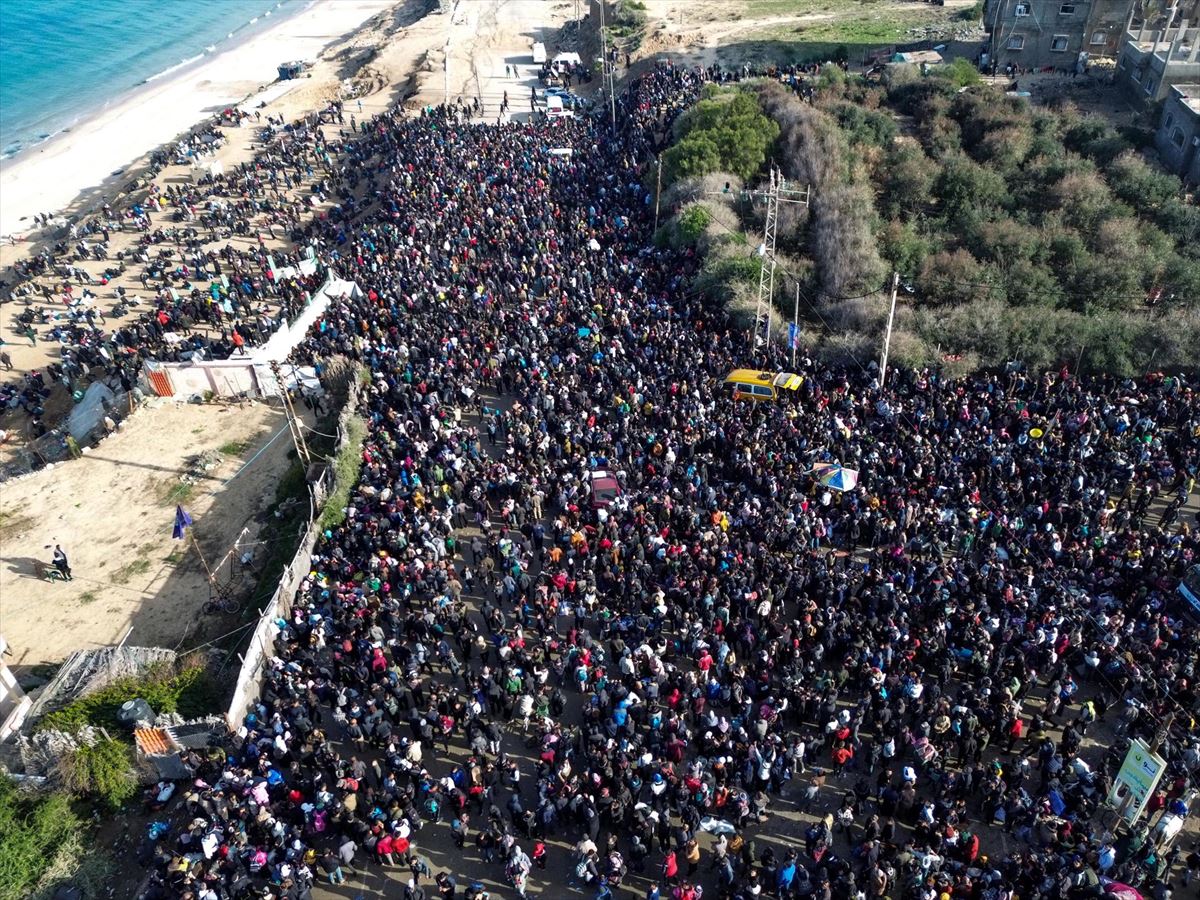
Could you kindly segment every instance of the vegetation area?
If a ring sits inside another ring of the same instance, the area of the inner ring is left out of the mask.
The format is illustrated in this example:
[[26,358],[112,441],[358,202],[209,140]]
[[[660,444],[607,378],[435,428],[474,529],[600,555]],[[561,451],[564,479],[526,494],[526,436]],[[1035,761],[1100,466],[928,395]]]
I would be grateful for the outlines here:
[[85,897],[100,897],[113,867],[110,858],[87,844],[87,826],[72,807],[70,799],[65,794],[23,791],[9,778],[0,776],[0,900],[17,900],[50,898],[57,887],[68,880],[82,891]]
[[722,17],[744,23],[744,29],[737,32],[735,46],[726,50],[730,58],[755,60],[782,64],[833,61],[862,61],[871,51],[922,40],[946,41],[967,37],[982,19],[983,1],[968,5],[952,2],[947,6],[920,4],[904,6],[885,0],[744,0],[732,0],[722,10]]
[[[1069,106],[1042,109],[983,86],[971,64],[961,60],[925,78],[909,67],[898,67],[879,85],[828,66],[816,81],[811,105],[786,86],[771,80],[711,93],[678,121],[675,146],[663,155],[667,197],[674,212],[658,239],[701,248],[706,258],[697,284],[738,305],[757,289],[759,263],[751,254],[760,241],[762,211],[733,190],[722,194],[725,172],[756,181],[771,158],[794,184],[812,188],[809,209],[780,216],[776,300],[790,318],[794,285],[799,284],[811,351],[865,362],[876,355],[887,304],[884,288],[895,269],[908,291],[898,310],[892,358],[915,366],[951,360],[960,366],[997,365],[1015,359],[1033,367],[1066,364],[1130,375],[1152,367],[1193,366],[1200,341],[1200,210],[1184,196],[1178,179],[1159,170],[1139,154],[1140,132],[1120,131]],[[722,149],[723,129],[744,139],[744,156]],[[714,126],[708,109],[716,105],[739,112]],[[765,113],[774,129],[763,125],[751,103]]]
[[46,715],[37,722],[37,730],[49,729],[74,732],[85,726],[101,727],[124,733],[125,729],[117,720],[116,715],[122,704],[136,697],[145,700],[156,713],[177,713],[187,719],[208,714],[218,707],[221,689],[203,664],[189,661],[177,666],[162,663],[150,666],[141,676],[118,678],[99,690],[78,698],[62,708]]
[[361,416],[355,414],[348,417],[346,428],[346,440],[333,461],[334,486],[329,495],[318,521],[320,529],[325,529],[339,525],[345,518],[351,492],[357,482],[362,464],[362,449],[366,434],[366,423]]
[[632,53],[642,42],[647,24],[647,14],[645,5],[639,0],[605,0],[610,4],[606,8],[607,39],[622,51]]

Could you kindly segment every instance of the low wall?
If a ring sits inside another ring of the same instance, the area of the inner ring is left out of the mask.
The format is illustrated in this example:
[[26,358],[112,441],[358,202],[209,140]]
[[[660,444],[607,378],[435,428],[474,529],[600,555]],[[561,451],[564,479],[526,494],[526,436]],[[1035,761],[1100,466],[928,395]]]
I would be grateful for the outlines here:
[[241,663],[233,695],[226,716],[230,729],[237,729],[250,704],[260,693],[264,665],[267,659],[274,655],[274,641],[279,631],[276,621],[281,618],[287,620],[290,615],[292,601],[299,585],[309,570],[312,552],[318,535],[316,524],[310,520],[302,537],[295,556],[285,569],[270,601],[260,612],[260,617],[246,650],[240,655]]
[[332,301],[341,298],[362,296],[356,283],[340,279],[331,274],[299,316],[291,323],[283,322],[265,344],[224,360],[205,360],[184,363],[148,361],[144,364],[145,378],[154,394],[164,397],[202,395],[209,392],[218,397],[258,396],[267,397],[278,393],[278,387],[272,369],[272,365],[281,365],[287,377],[294,377],[298,368],[285,362],[296,345],[301,342]]
[[[279,632],[276,622],[280,619],[288,620],[297,588],[310,570],[313,550],[320,535],[317,519],[321,509],[312,498],[329,496],[333,489],[333,467],[328,467],[320,483],[310,485],[310,515],[295,555],[284,571],[269,603],[260,611],[259,619],[247,648],[240,656],[241,664],[226,717],[230,728],[236,730],[240,725],[250,705],[260,695],[265,662],[275,655],[275,639]],[[358,380],[351,374],[347,399],[339,417],[336,449],[340,452],[348,438],[347,419],[357,410],[360,388]]]

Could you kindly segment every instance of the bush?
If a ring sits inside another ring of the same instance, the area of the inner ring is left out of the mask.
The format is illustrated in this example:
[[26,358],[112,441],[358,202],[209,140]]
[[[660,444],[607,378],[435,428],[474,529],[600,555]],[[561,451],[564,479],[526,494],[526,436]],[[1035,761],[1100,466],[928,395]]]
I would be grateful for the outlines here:
[[141,676],[119,678],[99,690],[78,698],[63,708],[48,714],[37,722],[37,730],[53,729],[73,733],[85,726],[124,729],[115,716],[121,706],[129,700],[141,698],[147,702],[156,713],[177,713],[186,718],[192,718],[217,711],[222,690],[204,666],[190,666],[177,673],[169,664],[154,664]]
[[681,241],[688,245],[695,245],[705,232],[712,221],[712,215],[704,206],[697,204],[687,208],[678,216],[677,232]]
[[113,810],[118,809],[138,791],[138,781],[133,769],[133,753],[130,745],[106,736],[91,745],[80,745],[59,759],[56,773],[68,791],[80,797],[89,797],[103,803]]
[[895,121],[890,115],[866,109],[859,105],[847,102],[842,102],[835,105],[832,111],[842,129],[848,133],[852,143],[874,145],[885,149],[891,145],[898,131],[898,127]]
[[334,487],[327,498],[318,520],[318,527],[323,530],[340,525],[345,519],[351,492],[357,483],[363,461],[363,446],[366,435],[366,423],[360,415],[350,415],[347,422],[345,442],[338,452],[334,462]]
[[73,834],[82,829],[82,823],[71,808],[68,798],[61,793],[35,794],[22,791],[7,776],[0,776],[0,900],[22,900],[30,895],[51,865],[60,846]]
[[681,178],[702,176],[717,171],[728,171],[743,179],[751,178],[763,168],[769,149],[779,135],[779,126],[763,114],[754,96],[744,91],[734,89],[700,101],[677,120],[675,131],[679,141],[663,155],[664,176],[669,184]]
[[[978,68],[966,58],[957,58],[936,71],[937,76],[946,79],[958,87],[966,87],[975,85],[980,83],[982,79]],[[978,18],[971,9],[973,18]]]

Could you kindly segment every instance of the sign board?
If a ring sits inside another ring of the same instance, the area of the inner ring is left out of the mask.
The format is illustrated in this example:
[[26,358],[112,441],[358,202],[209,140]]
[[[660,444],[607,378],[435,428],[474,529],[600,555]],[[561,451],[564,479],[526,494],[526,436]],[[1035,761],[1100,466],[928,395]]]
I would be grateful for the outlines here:
[[1107,799],[1109,804],[1114,807],[1127,822],[1132,824],[1140,817],[1166,769],[1166,763],[1161,757],[1154,753],[1139,739],[1134,739],[1122,765],[1114,780],[1113,786]]

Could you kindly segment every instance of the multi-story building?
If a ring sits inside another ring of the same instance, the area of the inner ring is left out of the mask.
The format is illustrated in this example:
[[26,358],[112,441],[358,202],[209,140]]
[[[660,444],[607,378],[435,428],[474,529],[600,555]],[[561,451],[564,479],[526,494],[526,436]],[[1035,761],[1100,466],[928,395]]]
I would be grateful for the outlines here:
[[1172,86],[1165,101],[1162,116],[1155,140],[1162,165],[1170,171],[1179,175],[1189,186],[1200,186],[1200,83],[1194,84],[1179,84]]
[[986,0],[983,23],[990,33],[988,44],[989,58],[996,63],[997,70],[1004,70],[1009,64],[1029,70],[1083,71],[1091,59],[1098,57],[1117,57],[1128,24],[1132,6],[1131,0]]
[[1117,65],[1116,80],[1131,97],[1148,105],[1165,99],[1174,85],[1200,83],[1200,28],[1190,27],[1187,19],[1174,19],[1178,24],[1173,23],[1164,28],[1151,28],[1142,23],[1128,31]]

